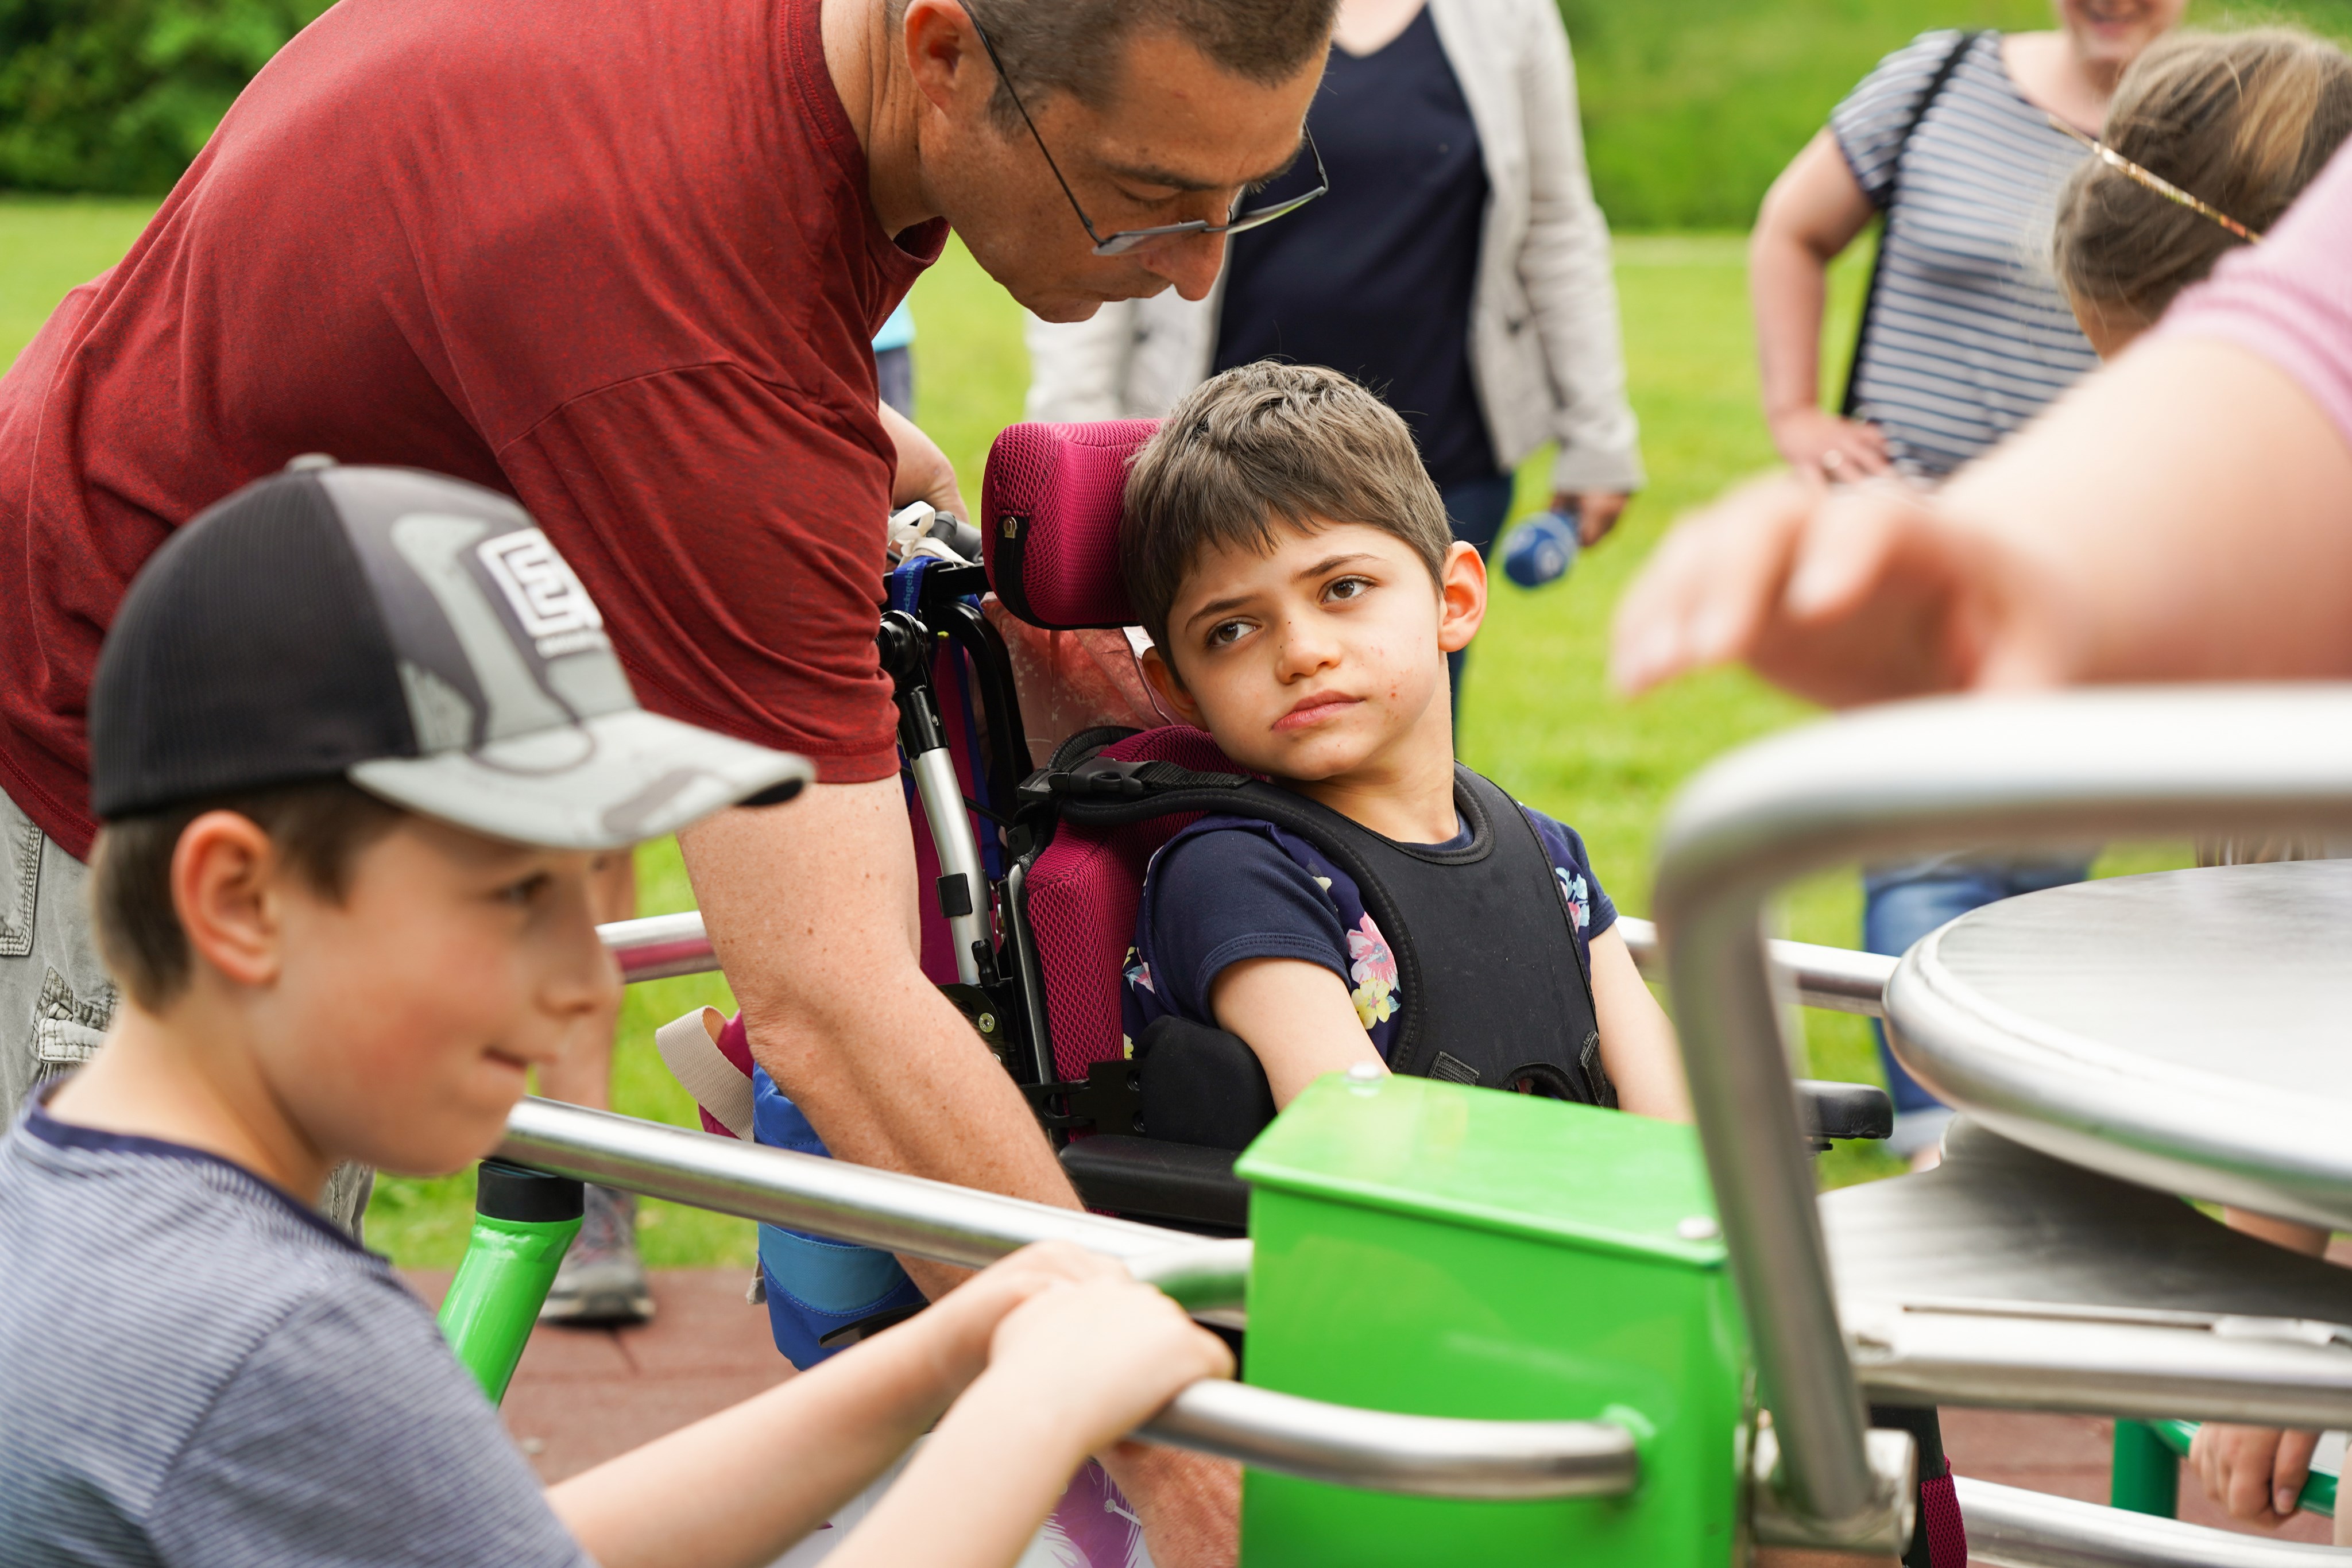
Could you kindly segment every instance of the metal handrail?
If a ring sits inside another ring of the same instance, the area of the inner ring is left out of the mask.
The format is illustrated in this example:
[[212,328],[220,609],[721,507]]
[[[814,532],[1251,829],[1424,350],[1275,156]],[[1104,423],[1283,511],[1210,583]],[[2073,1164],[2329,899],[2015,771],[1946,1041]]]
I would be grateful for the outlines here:
[[[1899,960],[1893,956],[1813,944],[1775,939],[1769,948],[1774,967],[1802,1005],[1830,1010],[1883,1017],[1885,988]],[[613,922],[598,928],[629,983],[715,971],[720,967],[698,911]],[[1664,956],[1653,921],[1622,915],[1616,924],[1644,978],[1663,984],[1665,977]]]
[[2117,836],[2352,828],[2352,687],[2236,687],[2115,690],[2003,699],[1942,699],[1900,705],[1809,726],[1749,747],[1706,769],[1677,796],[1663,834],[1655,897],[1678,1030],[1725,1232],[1779,1437],[1790,1506],[1818,1520],[1864,1524],[1885,1505],[1864,1456],[1865,1417],[1835,1310],[1810,1164],[1788,1088],[1790,1064],[1760,925],[1769,894],[1794,877],[1844,863],[1984,844],[2056,848]]
[[1969,1560],[1999,1568],[2322,1568],[2347,1563],[2352,1554],[2332,1547],[2284,1542],[2188,1524],[2166,1519],[1966,1478],[1955,1478],[1956,1494],[1966,1526]]
[[[1803,1007],[1883,1018],[1885,990],[1900,960],[1896,956],[1777,938],[1767,944],[1773,972]],[[1621,915],[1616,925],[1645,980],[1664,984],[1666,979],[1665,956],[1654,921]]]
[[[1122,1259],[1135,1277],[1159,1285],[1190,1310],[1213,1321],[1241,1302],[1251,1255],[1248,1241],[1192,1239],[1176,1232],[530,1097],[515,1107],[496,1157],[581,1179],[952,1264],[980,1267],[1035,1240],[1060,1239]],[[1240,1460],[1255,1467],[1339,1484],[1433,1497],[1492,1500],[1624,1495],[1639,1480],[1635,1437],[1624,1426],[1606,1421],[1493,1421],[1410,1416],[1339,1406],[1213,1380],[1192,1385],[1134,1434],[1141,1438]]]

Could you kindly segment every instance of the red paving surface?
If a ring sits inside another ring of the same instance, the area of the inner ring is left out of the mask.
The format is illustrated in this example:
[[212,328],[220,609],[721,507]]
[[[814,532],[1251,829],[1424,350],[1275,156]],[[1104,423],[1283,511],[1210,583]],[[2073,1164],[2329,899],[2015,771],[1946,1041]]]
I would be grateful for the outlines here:
[[[790,1372],[770,1340],[765,1312],[744,1301],[749,1270],[670,1270],[654,1275],[658,1316],[650,1327],[615,1331],[542,1329],[530,1340],[503,1408],[507,1424],[544,1479],[561,1479],[782,1381]],[[2110,1423],[2095,1418],[1948,1409],[1943,1417],[1947,1447],[1958,1474],[2093,1501],[2106,1498]],[[2191,1479],[2183,1479],[2182,1516],[2196,1523],[2230,1528]],[[2328,1521],[2305,1516],[2292,1521],[2279,1538],[2326,1543]],[[428,1301],[438,1302],[449,1275],[419,1272],[408,1277]]]

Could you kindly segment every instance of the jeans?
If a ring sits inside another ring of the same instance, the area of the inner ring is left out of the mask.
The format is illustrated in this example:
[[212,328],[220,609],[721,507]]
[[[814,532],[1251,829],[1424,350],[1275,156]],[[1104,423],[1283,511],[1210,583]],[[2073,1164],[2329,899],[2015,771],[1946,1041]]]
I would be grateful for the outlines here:
[[[1490,559],[1495,543],[1510,508],[1515,488],[1515,476],[1506,473],[1444,487],[1440,494],[1455,539],[1475,545],[1483,559]],[[1458,716],[1461,696],[1461,682],[1467,649],[1448,653],[1449,679],[1454,707]]]
[[[1968,912],[2000,900],[2084,880],[2089,868],[2083,862],[1936,861],[1920,864],[1871,868],[1864,875],[1864,948],[1873,953],[1899,956],[1927,934]],[[1889,1148],[1905,1158],[1939,1139],[1952,1113],[1898,1063],[1890,1051],[1883,1023],[1874,1023],[1878,1051],[1897,1115]]]

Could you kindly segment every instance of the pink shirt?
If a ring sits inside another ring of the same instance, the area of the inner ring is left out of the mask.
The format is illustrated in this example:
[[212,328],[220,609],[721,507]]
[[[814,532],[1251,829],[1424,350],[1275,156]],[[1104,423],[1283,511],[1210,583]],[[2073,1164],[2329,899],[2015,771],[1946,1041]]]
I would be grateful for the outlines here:
[[2348,444],[2352,444],[2352,145],[2345,147],[2259,246],[2240,246],[2221,260],[2210,279],[2182,294],[2158,329],[2163,337],[2215,339],[2240,345],[2272,362],[2294,379],[2331,419]]

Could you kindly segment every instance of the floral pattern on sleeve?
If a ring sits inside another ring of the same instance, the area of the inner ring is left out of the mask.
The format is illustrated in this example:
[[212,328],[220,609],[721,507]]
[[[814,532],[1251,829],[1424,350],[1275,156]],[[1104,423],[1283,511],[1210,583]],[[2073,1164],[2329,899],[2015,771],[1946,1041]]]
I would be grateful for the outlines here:
[[1351,978],[1357,983],[1349,995],[1361,1025],[1368,1030],[1394,1016],[1401,1000],[1395,960],[1389,946],[1370,913],[1365,913],[1356,929],[1347,932]]

